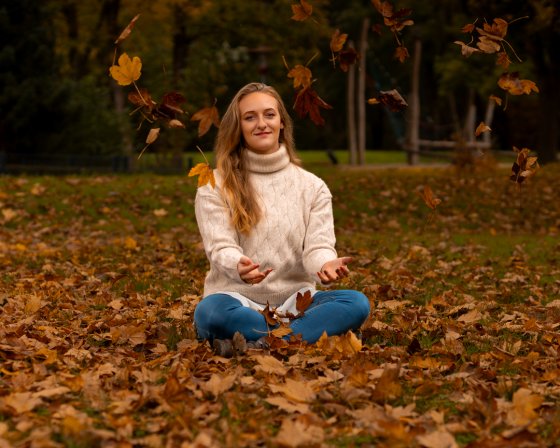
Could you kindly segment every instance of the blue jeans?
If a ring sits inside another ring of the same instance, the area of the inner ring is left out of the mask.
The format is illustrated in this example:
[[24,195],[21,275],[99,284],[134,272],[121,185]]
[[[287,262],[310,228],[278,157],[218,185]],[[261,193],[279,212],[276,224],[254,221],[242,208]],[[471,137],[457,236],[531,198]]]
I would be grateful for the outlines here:
[[[369,300],[363,293],[352,290],[317,291],[313,297],[313,301],[306,311],[303,317],[291,321],[290,326],[295,334],[301,334],[303,340],[309,343],[316,342],[325,331],[329,336],[342,334],[350,330],[357,330],[368,317],[370,309]],[[263,315],[256,310],[243,306],[240,301],[226,294],[211,294],[203,299],[196,307],[194,315],[195,326],[199,338],[211,340],[216,339],[231,339],[236,331],[242,333],[247,340],[255,340],[267,335],[271,328],[267,324]]]

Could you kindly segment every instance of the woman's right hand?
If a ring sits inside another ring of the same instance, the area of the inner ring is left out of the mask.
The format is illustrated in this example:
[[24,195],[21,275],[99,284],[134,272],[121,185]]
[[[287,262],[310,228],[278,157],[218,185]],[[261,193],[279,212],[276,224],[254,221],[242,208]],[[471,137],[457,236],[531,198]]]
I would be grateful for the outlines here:
[[249,258],[243,255],[238,262],[237,269],[241,279],[246,283],[253,285],[259,283],[265,279],[272,271],[272,269],[267,269],[264,271],[259,271],[260,265],[256,264]]

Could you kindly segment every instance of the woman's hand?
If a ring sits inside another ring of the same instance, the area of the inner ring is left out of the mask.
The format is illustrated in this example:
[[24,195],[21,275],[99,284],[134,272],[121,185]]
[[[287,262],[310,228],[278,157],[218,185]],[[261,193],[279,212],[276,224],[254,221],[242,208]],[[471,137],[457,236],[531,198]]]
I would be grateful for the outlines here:
[[249,258],[243,255],[238,263],[237,269],[241,279],[246,283],[253,285],[259,283],[265,279],[272,271],[272,269],[267,269],[263,272],[259,271],[260,265],[256,264]]
[[349,272],[347,265],[354,260],[350,257],[342,257],[330,261],[324,264],[320,271],[317,274],[322,283],[326,285],[343,278],[348,276]]

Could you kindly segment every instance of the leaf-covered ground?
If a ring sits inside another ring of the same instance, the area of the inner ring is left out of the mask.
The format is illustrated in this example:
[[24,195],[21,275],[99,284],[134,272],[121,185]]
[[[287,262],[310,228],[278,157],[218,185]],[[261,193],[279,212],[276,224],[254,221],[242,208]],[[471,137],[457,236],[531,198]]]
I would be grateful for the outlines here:
[[[206,265],[193,214],[195,180],[184,177],[131,176],[113,177],[0,177],[0,447],[127,447],[316,446],[457,447],[559,446],[560,442],[560,166],[545,167],[520,188],[508,181],[508,170],[490,169],[458,172],[452,169],[377,170],[318,168],[333,192],[340,254],[354,256],[353,273],[342,286],[363,290],[370,298],[372,310],[361,334],[324,339],[315,345],[273,342],[272,348],[227,359],[215,357],[207,344],[195,340],[191,313],[200,297]],[[427,184],[442,202],[433,212],[419,194]]]

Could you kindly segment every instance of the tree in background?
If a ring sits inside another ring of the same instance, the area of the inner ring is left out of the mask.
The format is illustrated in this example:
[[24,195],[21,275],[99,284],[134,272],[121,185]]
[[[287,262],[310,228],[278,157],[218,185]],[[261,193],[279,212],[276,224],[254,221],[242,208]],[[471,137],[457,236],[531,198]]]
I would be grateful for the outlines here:
[[116,131],[115,118],[103,91],[95,79],[89,76],[74,79],[63,76],[61,60],[55,51],[57,35],[53,26],[56,7],[49,2],[36,2],[32,0],[5,0],[0,7],[0,109],[2,113],[0,124],[0,150],[22,154],[53,153],[58,152],[88,154],[102,154],[117,150],[120,140]]

